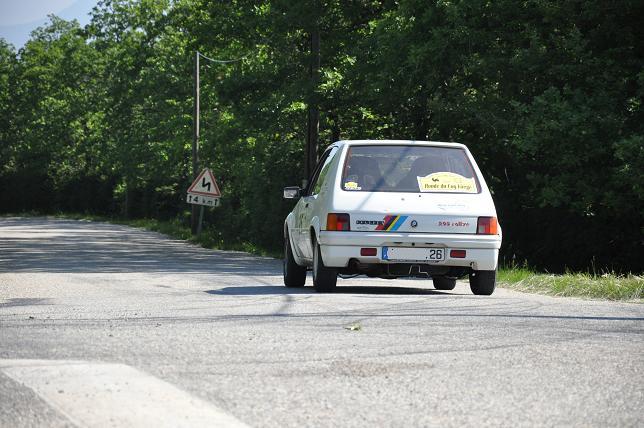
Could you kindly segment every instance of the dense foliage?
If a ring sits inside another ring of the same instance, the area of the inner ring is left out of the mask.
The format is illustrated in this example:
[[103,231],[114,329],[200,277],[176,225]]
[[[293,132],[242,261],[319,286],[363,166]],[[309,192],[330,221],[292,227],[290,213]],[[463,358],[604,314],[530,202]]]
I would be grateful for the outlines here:
[[[292,203],[281,199],[281,187],[300,183],[304,176],[307,107],[320,107],[320,150],[336,139],[388,138],[456,141],[470,146],[494,194],[504,233],[503,258],[551,270],[592,268],[642,271],[644,223],[644,25],[644,3],[638,0],[427,1],[423,0],[230,0],[100,0],[87,27],[52,16],[49,25],[34,31],[30,40],[18,52],[0,39],[0,211],[82,211],[131,217],[188,218],[185,192],[191,179],[193,64],[196,49],[210,57],[242,60],[227,64],[201,63],[201,165],[213,168],[224,194],[223,207],[206,213],[207,228],[225,243],[248,242],[271,250],[281,247],[281,224]],[[311,73],[311,33],[320,33],[320,73]]]

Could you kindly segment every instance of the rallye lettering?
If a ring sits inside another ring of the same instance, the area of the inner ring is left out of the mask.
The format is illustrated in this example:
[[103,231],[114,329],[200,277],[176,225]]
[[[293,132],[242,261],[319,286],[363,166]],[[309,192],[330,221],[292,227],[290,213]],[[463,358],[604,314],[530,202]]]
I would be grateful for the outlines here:
[[445,221],[438,221],[438,226],[445,227],[466,227],[470,226],[470,222],[459,221],[455,222]]

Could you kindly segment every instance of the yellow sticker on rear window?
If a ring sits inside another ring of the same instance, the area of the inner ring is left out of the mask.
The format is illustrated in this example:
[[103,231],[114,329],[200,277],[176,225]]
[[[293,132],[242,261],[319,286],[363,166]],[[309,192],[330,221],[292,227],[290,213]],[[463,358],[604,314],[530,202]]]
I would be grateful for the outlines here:
[[346,190],[362,190],[360,189],[362,188],[357,185],[359,184],[353,181],[349,181],[345,183],[344,186]]
[[472,193],[477,193],[477,186],[474,178],[467,178],[458,174],[450,172],[438,172],[422,177],[417,177],[420,192],[449,192]]

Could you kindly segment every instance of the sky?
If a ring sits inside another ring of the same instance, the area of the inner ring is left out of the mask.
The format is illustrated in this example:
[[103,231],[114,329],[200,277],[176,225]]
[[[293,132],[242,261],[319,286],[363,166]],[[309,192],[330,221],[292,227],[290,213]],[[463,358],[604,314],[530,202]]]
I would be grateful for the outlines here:
[[77,19],[82,26],[89,22],[89,13],[96,4],[98,0],[0,0],[0,38],[4,38],[7,42],[13,45],[18,51],[28,39],[31,32],[38,27],[43,25],[48,21],[47,15],[52,13],[66,20]]

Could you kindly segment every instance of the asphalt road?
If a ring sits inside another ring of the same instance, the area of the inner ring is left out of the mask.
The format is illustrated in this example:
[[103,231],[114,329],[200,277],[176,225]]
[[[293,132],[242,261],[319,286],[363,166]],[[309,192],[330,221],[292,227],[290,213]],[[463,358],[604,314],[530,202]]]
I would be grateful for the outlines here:
[[241,253],[206,250],[150,232],[109,224],[35,218],[4,218],[0,220],[0,426],[252,426],[256,427],[417,426],[644,426],[644,305],[635,303],[621,303],[538,296],[498,289],[492,297],[472,296],[466,283],[459,283],[453,292],[434,291],[429,280],[340,280],[338,294],[316,294],[309,285],[300,291],[283,288],[280,261]]

